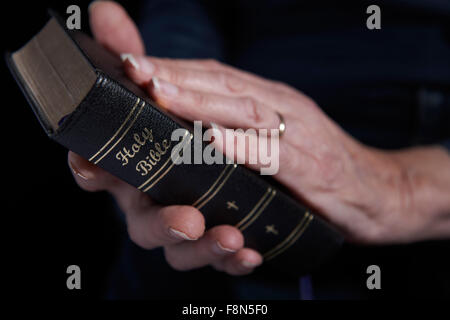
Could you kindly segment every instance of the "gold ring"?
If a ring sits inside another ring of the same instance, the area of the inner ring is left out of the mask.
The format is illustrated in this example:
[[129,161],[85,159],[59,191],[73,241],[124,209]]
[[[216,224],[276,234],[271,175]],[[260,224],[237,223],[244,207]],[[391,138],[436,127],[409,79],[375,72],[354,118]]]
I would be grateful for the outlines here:
[[279,118],[280,123],[279,124],[279,136],[281,137],[284,133],[286,130],[286,126],[284,118],[279,112],[276,112]]

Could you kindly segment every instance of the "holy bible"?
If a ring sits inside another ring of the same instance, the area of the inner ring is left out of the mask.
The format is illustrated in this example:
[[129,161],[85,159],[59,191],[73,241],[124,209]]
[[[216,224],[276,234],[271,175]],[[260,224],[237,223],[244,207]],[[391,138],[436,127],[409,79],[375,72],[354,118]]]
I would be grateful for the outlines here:
[[[310,209],[293,199],[271,179],[264,179],[256,173],[242,166],[225,161],[221,164],[178,164],[171,154],[181,155],[187,150],[195,153],[191,125],[169,114],[158,106],[137,86],[126,77],[120,60],[84,33],[77,31],[68,31],[55,15],[46,24],[41,31],[19,50],[7,56],[7,64],[48,136],[123,180],[149,195],[153,199],[165,205],[181,204],[194,206],[204,214],[207,227],[224,224],[236,226],[243,232],[246,246],[258,250],[263,256],[266,264],[297,274],[310,272],[322,264],[339,248],[343,238],[338,232]],[[171,141],[171,134],[176,129],[183,129],[185,133],[178,144]]]

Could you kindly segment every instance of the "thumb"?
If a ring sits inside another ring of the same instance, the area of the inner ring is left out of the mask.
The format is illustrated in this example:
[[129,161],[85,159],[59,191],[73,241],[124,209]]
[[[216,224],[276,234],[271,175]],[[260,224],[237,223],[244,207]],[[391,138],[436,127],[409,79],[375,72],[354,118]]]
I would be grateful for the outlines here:
[[118,55],[122,53],[130,53],[140,55],[145,55],[145,50],[144,45],[138,29],[123,7],[112,1],[93,1],[89,7],[89,18],[91,29],[95,39],[109,50]]

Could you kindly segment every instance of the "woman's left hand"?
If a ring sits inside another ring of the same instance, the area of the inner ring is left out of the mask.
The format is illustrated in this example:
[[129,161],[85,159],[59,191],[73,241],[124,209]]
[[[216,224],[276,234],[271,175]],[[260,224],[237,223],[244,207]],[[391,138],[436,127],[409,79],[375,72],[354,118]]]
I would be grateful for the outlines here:
[[[283,83],[267,80],[212,60],[179,60],[155,58],[144,56],[128,56],[124,63],[126,72],[132,80],[146,88],[151,97],[170,112],[191,121],[200,120],[204,123],[216,123],[222,128],[234,128],[277,129],[280,123],[279,112],[285,120],[286,132],[279,140],[279,170],[273,177],[289,188],[296,197],[314,207],[327,219],[344,232],[348,239],[364,243],[386,243],[412,241],[429,237],[426,227],[431,216],[421,213],[415,205],[415,178],[409,175],[406,163],[411,159],[418,156],[448,163],[448,155],[438,148],[394,153],[383,152],[364,146],[348,135],[336,124],[307,96]],[[262,165],[247,164],[255,169]]]

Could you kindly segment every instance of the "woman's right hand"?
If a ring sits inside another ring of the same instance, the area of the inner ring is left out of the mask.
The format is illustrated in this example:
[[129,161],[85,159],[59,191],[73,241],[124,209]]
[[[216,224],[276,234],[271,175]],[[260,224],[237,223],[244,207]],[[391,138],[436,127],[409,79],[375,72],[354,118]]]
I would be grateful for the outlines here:
[[131,240],[139,246],[145,249],[152,249],[158,247],[164,247],[165,256],[168,263],[176,270],[187,270],[210,265],[220,271],[224,271],[232,275],[240,275],[250,273],[254,268],[262,263],[262,259],[259,253],[251,249],[243,247],[244,241],[241,232],[235,227],[224,225],[214,227],[205,232],[205,225],[203,215],[195,208],[191,206],[162,206],[156,203],[146,194],[114,176],[80,156],[70,151],[68,155],[68,162],[76,182],[84,190],[93,192],[100,191],[107,191],[113,195],[126,218],[127,228]]

